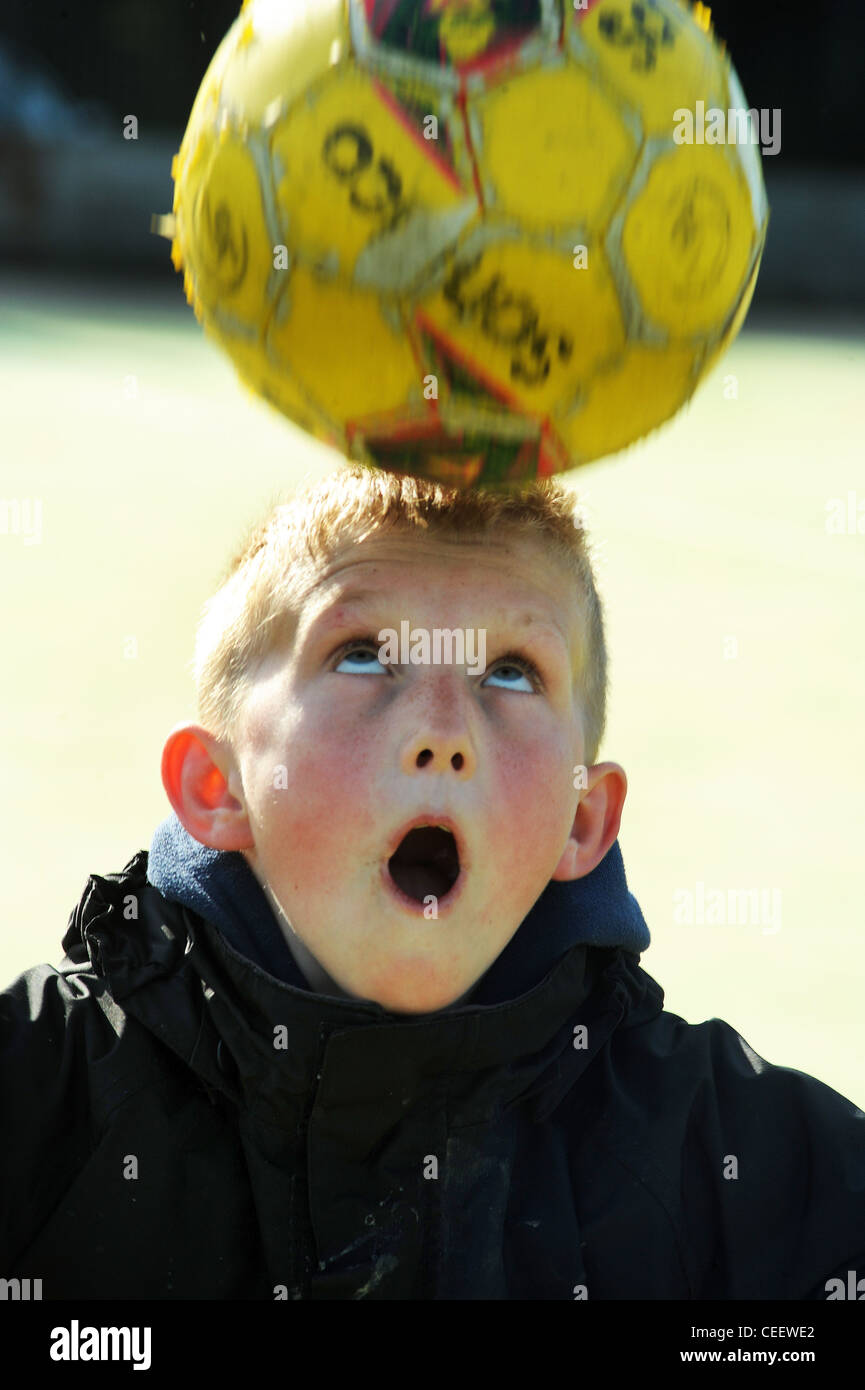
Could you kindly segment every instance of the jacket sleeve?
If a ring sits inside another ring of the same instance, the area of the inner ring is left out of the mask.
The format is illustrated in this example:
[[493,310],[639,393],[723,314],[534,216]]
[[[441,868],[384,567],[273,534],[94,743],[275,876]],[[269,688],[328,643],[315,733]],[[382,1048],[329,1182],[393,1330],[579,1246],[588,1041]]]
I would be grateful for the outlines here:
[[703,1279],[697,1298],[754,1299],[826,1300],[830,1295],[829,1279],[865,1278],[865,1112],[852,1102],[809,1074],[765,1062],[729,1024],[716,1019],[698,1026],[710,1048],[712,1085],[703,1084],[694,1099],[683,1179],[693,1241],[704,1246]]
[[27,971],[0,994],[0,1273],[8,1273],[21,1251],[29,1245],[92,1152],[90,1092],[91,1066],[117,1041],[108,1016],[93,997],[84,976],[41,964]]

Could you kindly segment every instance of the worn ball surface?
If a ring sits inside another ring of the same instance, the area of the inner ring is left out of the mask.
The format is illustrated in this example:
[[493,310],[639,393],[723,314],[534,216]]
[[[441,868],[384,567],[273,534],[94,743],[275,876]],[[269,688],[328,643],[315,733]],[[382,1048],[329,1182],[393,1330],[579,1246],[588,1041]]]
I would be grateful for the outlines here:
[[173,170],[172,257],[200,323],[230,356],[246,385],[300,425],[357,460],[461,486],[522,484],[621,450],[675,415],[740,328],[754,289],[768,221],[759,147],[750,143],[678,143],[682,110],[747,108],[732,65],[711,31],[707,10],[670,0],[551,0],[247,0],[204,75]]

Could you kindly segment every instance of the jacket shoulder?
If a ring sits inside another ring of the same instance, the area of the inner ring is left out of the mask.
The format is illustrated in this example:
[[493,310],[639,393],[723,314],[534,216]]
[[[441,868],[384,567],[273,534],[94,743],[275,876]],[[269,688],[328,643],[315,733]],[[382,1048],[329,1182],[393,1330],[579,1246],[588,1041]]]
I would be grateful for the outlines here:
[[72,948],[58,967],[42,963],[25,971],[0,993],[0,1130],[5,1138],[0,1146],[0,1253],[8,1261],[42,1224],[97,1146],[110,1109],[131,1093],[149,1083],[148,1068],[142,1066],[142,1032],[111,995],[106,981],[97,975],[82,945]]
[[684,1265],[690,1267],[698,1298],[826,1298],[825,1281],[852,1268],[865,1275],[865,1111],[814,1076],[763,1059],[731,1024],[717,1017],[694,1025],[664,1010],[640,1026],[623,1031],[612,1043],[612,1087],[621,1087],[619,1102],[607,1111],[609,1139],[621,1162],[656,1194],[677,1227]]

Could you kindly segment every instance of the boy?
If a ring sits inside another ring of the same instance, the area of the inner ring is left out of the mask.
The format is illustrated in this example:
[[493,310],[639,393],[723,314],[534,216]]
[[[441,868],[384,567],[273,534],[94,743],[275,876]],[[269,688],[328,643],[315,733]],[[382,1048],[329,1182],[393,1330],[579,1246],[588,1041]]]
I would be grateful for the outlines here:
[[604,726],[606,662],[602,616],[584,535],[565,489],[546,482],[514,497],[467,493],[353,466],[309,490],[255,528],[202,617],[194,659],[200,722],[176,726],[163,749],[162,778],[174,813],[120,874],[92,875],[64,938],[65,961],[31,969],[2,995],[2,1275],[42,1279],[44,1299],[825,1299],[865,1272],[865,1113],[813,1077],[765,1062],[722,1020],[690,1025],[663,1010],[663,991],[638,965],[650,935],[626,883],[617,839],[627,784],[621,766],[596,760]]

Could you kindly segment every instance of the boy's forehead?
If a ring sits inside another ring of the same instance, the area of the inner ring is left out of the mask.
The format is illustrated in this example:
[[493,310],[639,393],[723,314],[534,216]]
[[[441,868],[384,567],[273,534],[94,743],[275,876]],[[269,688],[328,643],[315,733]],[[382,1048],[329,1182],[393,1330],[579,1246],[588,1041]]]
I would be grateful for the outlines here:
[[420,531],[397,528],[387,532],[381,532],[344,544],[331,552],[329,560],[320,573],[321,580],[370,563],[386,563],[389,559],[399,564],[409,559],[419,568],[426,566],[439,568],[456,563],[474,563],[479,561],[493,569],[499,567],[506,569],[515,557],[530,571],[542,575],[557,570],[559,562],[539,538],[512,529],[500,530],[493,535],[463,534],[456,532]]
[[573,569],[535,537],[510,531],[487,537],[396,531],[350,543],[331,553],[307,585],[297,623],[301,633],[335,607],[371,605],[378,599],[391,601],[400,590],[426,597],[430,584],[453,574],[458,583],[458,594],[466,594],[466,580],[471,581],[471,591],[512,617],[528,622],[550,623],[562,633],[578,665],[583,651],[585,624]]
[[471,570],[484,588],[506,591],[509,596],[545,596],[558,605],[567,602],[567,590],[573,587],[560,558],[546,551],[537,539],[512,534],[489,537],[394,532],[365,538],[334,551],[309,584],[305,602],[318,609],[330,602],[339,602],[343,594],[368,600],[378,593],[393,594],[394,584],[422,588],[428,580],[446,579],[451,572]]

